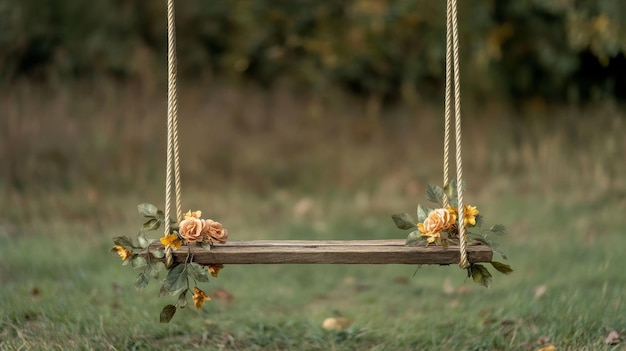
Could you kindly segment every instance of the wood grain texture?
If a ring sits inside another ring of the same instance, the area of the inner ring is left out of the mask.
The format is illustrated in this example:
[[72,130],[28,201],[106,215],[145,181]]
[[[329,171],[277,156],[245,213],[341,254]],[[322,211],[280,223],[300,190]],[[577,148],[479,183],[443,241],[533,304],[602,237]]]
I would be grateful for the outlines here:
[[[210,250],[206,250],[194,246],[190,248],[193,261],[202,264],[437,264],[442,265],[457,264],[461,258],[457,246],[450,246],[447,250],[437,246],[421,247],[406,247],[404,239],[397,240],[348,240],[344,241],[300,240],[272,240],[230,241],[224,245],[217,245]],[[489,262],[492,258],[492,252],[489,247],[482,245],[470,245],[468,249],[468,257],[470,262]],[[175,262],[183,262],[187,259],[189,252],[187,246],[173,251]],[[162,245],[157,242],[149,247],[150,253]]]

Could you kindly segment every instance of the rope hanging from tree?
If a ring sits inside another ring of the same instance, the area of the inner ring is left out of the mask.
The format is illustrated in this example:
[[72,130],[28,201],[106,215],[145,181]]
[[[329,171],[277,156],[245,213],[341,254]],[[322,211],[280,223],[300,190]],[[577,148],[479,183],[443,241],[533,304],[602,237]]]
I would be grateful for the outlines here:
[[[459,218],[464,218],[462,156],[461,129],[461,105],[458,28],[457,0],[448,0],[446,10],[446,72],[445,95],[445,114],[443,184],[447,185],[450,180],[449,176],[452,114],[454,114],[455,128],[455,155]],[[168,72],[167,134],[167,153],[165,199],[165,218],[170,218],[172,193],[172,183],[174,183],[174,189],[176,209],[176,218],[179,223],[182,218],[180,168],[179,164],[177,80],[176,34],[174,0],[167,0]],[[468,266],[466,229],[464,225],[459,225],[459,243],[460,259],[459,266],[464,269]],[[166,261],[166,266],[170,267],[173,262],[172,247],[167,247],[165,251]],[[444,195],[444,206],[448,206],[448,198]],[[165,224],[165,235],[169,234],[169,226]],[[454,111],[452,111],[452,101],[454,101]]]
[[[443,183],[446,186],[449,182],[449,166],[450,162],[449,151],[451,142],[450,139],[450,134],[452,115],[451,101],[454,100],[455,134],[456,162],[456,171],[458,202],[458,207],[460,223],[463,223],[465,209],[463,203],[463,186],[461,128],[461,103],[459,57],[457,2],[456,0],[447,0],[446,43],[446,72],[445,95],[445,120],[444,143],[444,159],[443,172],[444,176]],[[459,266],[464,269],[468,267],[466,229],[464,225],[459,225],[459,243],[460,259]],[[444,206],[448,205],[447,197],[444,194]]]
[[[176,36],[174,0],[167,0],[167,28],[168,44],[167,59],[168,63],[167,118],[167,150],[166,173],[165,198],[165,218],[170,219],[172,191],[172,174],[174,177],[176,212],[175,218],[179,223],[182,218],[181,187],[179,159],[178,128],[177,73]],[[169,245],[165,250],[166,260],[166,267],[170,267],[173,263],[172,249]],[[170,226],[164,224],[165,235],[169,234]]]

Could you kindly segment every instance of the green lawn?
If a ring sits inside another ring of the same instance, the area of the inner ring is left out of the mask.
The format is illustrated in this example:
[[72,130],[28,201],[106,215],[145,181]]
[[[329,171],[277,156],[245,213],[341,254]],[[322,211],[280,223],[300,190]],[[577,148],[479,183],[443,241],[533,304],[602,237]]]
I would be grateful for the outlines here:
[[[127,266],[123,267],[118,256],[109,252],[112,235],[134,234],[140,220],[131,215],[109,227],[59,220],[54,225],[36,224],[27,226],[29,233],[8,233],[0,227],[0,350],[155,350],[159,349],[302,350],[535,350],[552,343],[559,350],[626,350],[626,344],[605,345],[604,340],[611,330],[626,334],[626,282],[624,250],[626,243],[623,199],[610,198],[587,202],[558,201],[535,194],[519,195],[510,192],[488,202],[488,193],[477,203],[489,222],[495,221],[509,225],[511,233],[502,240],[515,271],[510,277],[494,273],[493,285],[487,289],[475,285],[458,267],[381,265],[308,265],[228,266],[204,288],[214,298],[199,311],[192,307],[178,311],[170,324],[158,324],[159,310],[166,304],[176,302],[174,297],[157,298],[159,283],[153,280],[147,289],[138,293],[133,286],[135,273]],[[318,219],[291,219],[280,213],[271,222],[259,215],[238,222],[234,213],[223,221],[231,224],[231,239],[278,238],[364,238],[401,237],[406,234],[395,229],[384,208],[367,211],[363,217],[357,210],[335,211],[352,201],[339,195],[333,200],[326,199],[324,205],[330,207],[323,222]],[[326,331],[321,326],[324,319],[339,315],[352,319],[353,325],[342,331]],[[263,207],[265,199],[252,197],[246,200],[249,212]]]

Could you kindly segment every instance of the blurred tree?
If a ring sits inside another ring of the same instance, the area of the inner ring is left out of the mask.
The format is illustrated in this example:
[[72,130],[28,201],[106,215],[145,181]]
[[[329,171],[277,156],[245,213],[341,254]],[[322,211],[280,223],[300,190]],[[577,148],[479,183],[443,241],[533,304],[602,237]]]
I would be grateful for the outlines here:
[[[331,84],[379,101],[440,96],[444,73],[445,41],[445,3],[426,0],[272,0],[188,0],[177,4],[177,18],[180,73],[188,79],[201,79],[207,75],[216,75],[225,79],[250,80],[266,87],[284,81],[323,93]],[[462,68],[465,91],[476,96],[521,97],[568,101],[586,101],[607,98],[625,99],[626,2],[614,0],[477,0],[459,3]],[[165,51],[165,2],[150,0],[102,0],[95,2],[76,0],[52,0],[45,3],[33,0],[0,0],[0,81],[5,83],[24,78],[43,81],[108,76],[120,79],[145,79],[148,75],[163,76]]]

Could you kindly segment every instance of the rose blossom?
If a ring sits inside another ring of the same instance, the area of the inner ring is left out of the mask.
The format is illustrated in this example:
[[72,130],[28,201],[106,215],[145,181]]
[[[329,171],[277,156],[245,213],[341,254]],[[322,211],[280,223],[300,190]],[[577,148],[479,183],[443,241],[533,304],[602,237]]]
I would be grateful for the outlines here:
[[194,217],[190,217],[180,222],[179,229],[179,233],[182,238],[188,243],[193,242],[202,241],[203,237],[203,229],[205,225],[205,221]]
[[453,217],[447,209],[439,208],[441,209],[436,209],[430,212],[428,216],[423,223],[418,224],[419,230],[423,233],[439,233],[445,229],[449,229],[453,225],[452,221],[452,217]]
[[217,242],[222,244],[226,243],[228,236],[227,230],[223,227],[221,223],[209,219],[205,221],[204,226],[202,233],[206,239],[211,239]]

